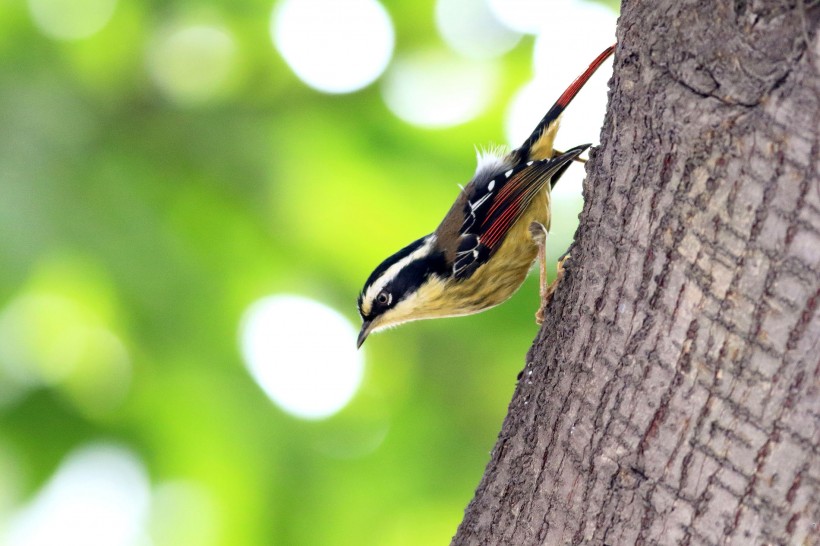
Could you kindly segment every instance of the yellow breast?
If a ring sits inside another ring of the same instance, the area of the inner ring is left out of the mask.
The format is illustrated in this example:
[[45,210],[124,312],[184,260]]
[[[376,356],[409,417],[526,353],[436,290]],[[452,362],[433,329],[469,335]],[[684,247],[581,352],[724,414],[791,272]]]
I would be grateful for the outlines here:
[[457,291],[461,290],[471,312],[477,312],[502,303],[514,294],[524,281],[537,255],[537,247],[532,238],[529,226],[533,222],[538,222],[549,228],[550,217],[549,200],[549,190],[545,189],[540,195],[535,198],[521,218],[513,225],[493,257],[473,274],[469,281],[450,288]]
[[524,281],[537,255],[537,247],[532,238],[529,227],[532,222],[539,222],[549,229],[550,215],[549,189],[545,189],[540,195],[536,196],[524,214],[510,229],[501,245],[491,259],[476,270],[470,278],[464,281],[447,283],[439,282],[428,283],[416,296],[423,305],[416,306],[414,319],[465,315],[479,312],[502,303],[511,297]]

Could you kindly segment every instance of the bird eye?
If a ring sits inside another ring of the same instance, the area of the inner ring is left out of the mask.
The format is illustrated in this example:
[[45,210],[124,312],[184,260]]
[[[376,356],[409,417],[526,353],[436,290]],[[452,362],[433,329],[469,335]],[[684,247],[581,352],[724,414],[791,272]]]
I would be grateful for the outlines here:
[[384,305],[388,304],[391,299],[392,299],[387,292],[381,292],[377,295],[376,300],[378,304]]

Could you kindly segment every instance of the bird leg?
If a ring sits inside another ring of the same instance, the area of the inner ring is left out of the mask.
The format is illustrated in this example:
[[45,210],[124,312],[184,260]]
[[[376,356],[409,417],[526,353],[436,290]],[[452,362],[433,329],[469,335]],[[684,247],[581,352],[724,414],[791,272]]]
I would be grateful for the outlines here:
[[540,305],[535,315],[536,322],[539,326],[543,323],[546,306],[554,290],[553,285],[547,286],[546,263],[546,241],[548,234],[547,228],[539,222],[532,222],[529,227],[532,238],[538,249],[539,275],[540,281],[539,285],[540,299]]
[[546,306],[551,300],[559,283],[563,278],[565,274],[564,264],[571,256],[567,254],[561,257],[557,263],[556,269],[557,273],[556,278],[547,288],[542,304],[546,309]]
[[546,309],[553,297],[559,283],[564,278],[564,262],[571,256],[567,254],[560,258],[556,267],[557,275],[555,280],[547,285],[546,264],[546,241],[548,233],[547,229],[539,222],[532,222],[529,227],[532,238],[538,249],[538,254],[540,281],[540,306],[535,315],[536,323],[540,326],[543,322],[545,315]]

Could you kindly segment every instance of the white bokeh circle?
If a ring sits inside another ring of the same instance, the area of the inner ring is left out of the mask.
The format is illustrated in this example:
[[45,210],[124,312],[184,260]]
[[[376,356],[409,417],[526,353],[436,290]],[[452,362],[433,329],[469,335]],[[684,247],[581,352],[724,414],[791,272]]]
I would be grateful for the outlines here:
[[386,10],[377,0],[284,0],[274,8],[270,27],[272,38],[276,47],[288,65],[301,80],[312,88],[329,93],[347,93],[363,88],[377,79],[386,68],[392,56],[395,38],[392,22]]
[[29,10],[36,25],[43,33],[53,38],[63,40],[77,40],[87,38],[101,30],[110,21],[116,6],[116,0],[28,0]]
[[227,89],[231,80],[231,74],[237,61],[237,47],[234,37],[225,26],[218,24],[194,24],[175,25],[158,34],[149,50],[148,61],[148,71],[158,88],[169,98],[178,104],[191,105],[203,103],[217,97]]
[[497,70],[493,63],[471,61],[442,51],[425,51],[397,58],[383,80],[382,95],[388,107],[397,117],[414,125],[430,128],[443,128],[457,125],[470,120],[482,112],[490,102],[497,86]]
[[240,346],[246,365],[252,376],[272,401],[285,411],[295,416],[310,419],[326,418],[341,410],[355,395],[363,379],[364,367],[362,353],[356,349],[357,332],[347,319],[331,308],[308,298],[290,295],[277,295],[265,297],[253,303],[244,314],[240,328]]
[[508,28],[499,21],[490,10],[486,0],[437,0],[435,7],[435,22],[440,34],[449,47],[460,54],[470,58],[483,59],[494,58],[509,51],[520,41],[521,34]]

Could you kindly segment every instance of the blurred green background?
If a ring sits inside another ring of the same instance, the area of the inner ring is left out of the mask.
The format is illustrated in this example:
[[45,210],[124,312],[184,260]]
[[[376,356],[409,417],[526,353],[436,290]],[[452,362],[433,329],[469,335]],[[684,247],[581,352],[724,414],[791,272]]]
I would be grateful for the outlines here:
[[[0,545],[413,545],[447,544],[477,486],[532,339],[538,289],[535,274],[509,303],[477,316],[411,324],[374,336],[356,353],[356,297],[370,271],[390,253],[434,228],[475,168],[474,145],[517,144],[576,75],[613,39],[617,5],[555,0],[383,0],[270,0],[142,2],[123,0],[4,0],[0,10]],[[561,147],[597,140],[606,97],[607,67],[571,107],[563,124],[576,130]],[[569,246],[581,205],[579,167],[573,167],[555,197],[551,261]]]

